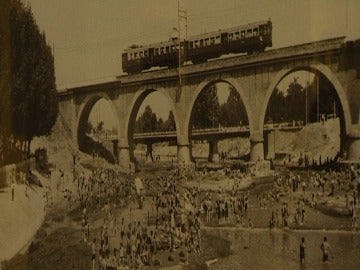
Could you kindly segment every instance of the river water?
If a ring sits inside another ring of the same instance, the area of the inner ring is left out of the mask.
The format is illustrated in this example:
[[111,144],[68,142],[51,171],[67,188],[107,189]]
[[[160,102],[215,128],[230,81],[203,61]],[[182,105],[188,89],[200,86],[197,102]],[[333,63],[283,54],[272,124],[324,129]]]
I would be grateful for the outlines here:
[[[208,268],[212,270],[219,269],[223,270],[227,269],[232,270],[236,269],[263,270],[276,270],[309,269],[320,270],[324,269],[339,270],[360,270],[360,232],[354,232],[297,230],[285,231],[281,230],[255,229],[250,232],[248,230],[230,229],[211,229],[211,233],[221,236],[228,239],[232,242],[232,254],[225,258],[219,259],[219,261]],[[326,236],[331,247],[330,260],[328,263],[322,263],[322,253],[320,247],[324,236]],[[305,237],[305,264],[301,265],[299,259],[299,248],[301,237]]]

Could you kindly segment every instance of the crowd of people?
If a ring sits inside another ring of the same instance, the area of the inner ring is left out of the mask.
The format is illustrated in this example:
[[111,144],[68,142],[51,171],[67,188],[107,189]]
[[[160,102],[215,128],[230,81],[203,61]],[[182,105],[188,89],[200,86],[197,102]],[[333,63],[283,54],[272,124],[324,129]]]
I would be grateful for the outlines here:
[[[195,199],[195,194],[188,190],[178,185],[179,178],[176,174],[159,176],[154,179],[146,179],[145,190],[138,191],[132,177],[125,176],[111,169],[94,169],[91,174],[81,173],[74,174],[73,181],[65,181],[66,176],[60,176],[60,188],[69,208],[78,208],[81,213],[80,225],[82,230],[82,242],[91,246],[91,258],[92,269],[131,269],[140,267],[144,265],[155,265],[160,263],[157,255],[161,251],[171,251],[180,248],[187,252],[200,252],[201,239],[200,230],[200,214],[192,205]],[[142,211],[145,193],[147,193],[146,209]],[[44,195],[49,201],[50,192],[45,188]],[[95,224],[101,216],[101,227]],[[127,206],[131,214],[124,210]]]
[[[303,225],[306,221],[306,206],[315,208],[325,199],[334,197],[343,199],[355,226],[357,222],[357,213],[360,196],[360,168],[351,167],[343,170],[316,171],[308,173],[290,172],[275,173],[272,187],[256,193],[245,191],[240,188],[241,181],[250,175],[239,170],[227,169],[223,174],[233,180],[233,187],[229,189],[223,189],[220,184],[218,191],[203,191],[200,187],[186,188],[182,183],[184,178],[179,175],[179,170],[171,173],[143,179],[145,188],[141,193],[135,188],[133,177],[125,176],[111,169],[94,169],[91,174],[79,173],[73,179],[71,185],[62,185],[64,198],[71,205],[78,204],[81,214],[82,241],[91,247],[91,259],[92,269],[131,269],[140,267],[144,265],[154,265],[159,264],[158,254],[164,251],[172,251],[180,248],[188,252],[201,252],[201,237],[200,224],[236,224],[240,227],[253,228],[254,224],[248,212],[250,207],[250,197],[252,198],[251,207],[258,203],[259,209],[270,209],[269,228],[286,228],[292,225]],[[95,227],[93,217],[97,214],[102,217],[100,229]],[[142,209],[144,199],[146,203],[142,217],[134,215],[135,209]],[[45,193],[46,201],[50,201],[50,190],[45,186]],[[130,205],[130,216],[124,211],[115,211]],[[292,201],[286,201],[292,197]]]

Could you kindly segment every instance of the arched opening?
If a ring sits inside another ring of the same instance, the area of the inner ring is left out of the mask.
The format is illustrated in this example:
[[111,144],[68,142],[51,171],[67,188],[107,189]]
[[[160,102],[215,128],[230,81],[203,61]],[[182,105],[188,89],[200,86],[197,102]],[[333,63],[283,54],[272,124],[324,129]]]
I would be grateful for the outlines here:
[[99,96],[95,96],[86,101],[81,111],[78,123],[77,136],[77,141],[79,150],[90,155],[94,158],[99,157],[104,159],[113,164],[117,163],[117,151],[118,151],[116,143],[118,139],[118,135],[119,125],[115,110],[111,101],[107,97]]
[[249,130],[249,118],[242,98],[239,89],[229,82],[224,80],[219,80],[210,82],[203,86],[197,95],[192,107],[188,128],[189,139],[191,148],[191,154],[192,160],[196,162],[198,169],[202,163],[221,161],[236,159],[246,158],[250,151]]
[[160,162],[169,162],[174,163],[177,159],[177,149],[176,145],[177,139],[177,124],[178,122],[175,107],[171,98],[162,92],[154,89],[147,89],[138,94],[135,98],[131,111],[128,124],[128,138],[130,153],[130,157],[131,161],[138,165],[153,164]]
[[274,88],[268,101],[264,120],[265,156],[269,159],[274,159],[275,164],[291,163],[297,166],[322,166],[325,164],[329,165],[340,157],[343,149],[343,144],[346,133],[346,122],[344,108],[340,98],[339,91],[325,74],[314,68],[309,67],[289,71],[282,76]]

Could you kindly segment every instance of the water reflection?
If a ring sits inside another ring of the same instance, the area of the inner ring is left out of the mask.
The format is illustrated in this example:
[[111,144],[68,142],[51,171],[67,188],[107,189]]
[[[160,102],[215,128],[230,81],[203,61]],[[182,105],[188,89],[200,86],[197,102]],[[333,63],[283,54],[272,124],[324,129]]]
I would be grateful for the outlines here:
[[[210,269],[267,269],[271,270],[292,269],[314,269],[318,270],[333,269],[341,269],[356,270],[360,269],[360,234],[353,232],[319,231],[310,231],[254,230],[250,232],[247,230],[236,230],[218,229],[210,232],[226,238],[232,241],[232,253],[229,257],[219,260],[219,262],[211,266]],[[331,246],[330,263],[322,263],[321,258],[322,255],[320,247],[324,237],[326,235]],[[301,266],[299,256],[299,248],[301,237],[305,237],[305,264]]]

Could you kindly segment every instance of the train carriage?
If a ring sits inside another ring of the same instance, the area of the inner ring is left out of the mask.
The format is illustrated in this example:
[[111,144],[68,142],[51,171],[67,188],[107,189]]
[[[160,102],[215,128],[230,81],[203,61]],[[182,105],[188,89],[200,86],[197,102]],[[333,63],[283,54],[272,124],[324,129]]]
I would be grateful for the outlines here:
[[[255,52],[260,52],[264,51],[266,47],[272,47],[272,22],[269,20],[252,23],[237,27],[217,31],[199,35],[193,36],[181,43],[182,53],[182,62],[190,61],[194,64],[204,62],[212,58],[217,58],[224,54],[235,53],[246,53],[251,54]],[[174,67],[178,66],[179,56],[178,58],[179,46],[177,38],[173,38],[168,41],[144,46],[134,45],[125,50],[122,56],[122,63],[123,71],[130,74],[137,73],[152,67]]]

